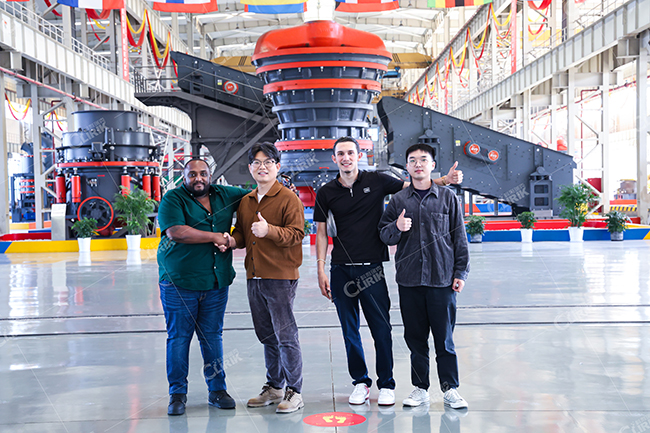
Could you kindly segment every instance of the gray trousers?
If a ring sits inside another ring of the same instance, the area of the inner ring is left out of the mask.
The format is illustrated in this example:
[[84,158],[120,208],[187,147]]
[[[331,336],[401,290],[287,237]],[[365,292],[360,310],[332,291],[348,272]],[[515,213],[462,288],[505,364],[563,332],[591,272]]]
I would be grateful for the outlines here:
[[300,394],[302,386],[302,359],[297,325],[293,313],[293,303],[295,298],[298,280],[249,279],[247,283],[248,298],[255,331],[259,340],[264,346],[267,383],[276,388],[290,387]]

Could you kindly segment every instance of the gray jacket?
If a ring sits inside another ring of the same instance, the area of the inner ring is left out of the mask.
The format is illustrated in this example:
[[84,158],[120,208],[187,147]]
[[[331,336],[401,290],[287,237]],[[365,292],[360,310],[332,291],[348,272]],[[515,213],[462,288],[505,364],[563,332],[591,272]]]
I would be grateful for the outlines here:
[[[418,286],[439,287],[451,286],[454,278],[466,280],[469,272],[469,249],[462,212],[459,200],[450,189],[439,187],[433,182],[430,190],[422,200],[412,185],[394,195],[390,201],[379,223],[380,237],[387,245],[398,245],[395,257],[396,280],[399,285],[410,287]],[[413,219],[410,231],[402,232],[397,228],[396,222],[403,209],[407,210],[404,216]]]

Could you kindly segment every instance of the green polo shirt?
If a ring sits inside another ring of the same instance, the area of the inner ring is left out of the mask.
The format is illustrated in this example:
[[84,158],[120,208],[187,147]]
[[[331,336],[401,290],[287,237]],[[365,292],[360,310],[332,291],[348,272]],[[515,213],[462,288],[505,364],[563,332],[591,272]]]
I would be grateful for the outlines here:
[[166,236],[166,230],[172,226],[186,225],[205,232],[230,232],[233,214],[237,209],[240,201],[249,191],[237,187],[210,185],[210,199],[212,214],[192,196],[183,184],[182,186],[169,191],[163,197],[158,210],[158,219],[161,232],[161,240],[156,254],[159,267],[159,279],[168,281],[179,287],[189,290],[203,291],[230,285],[234,279],[235,273],[232,263],[232,250],[222,253],[210,242],[199,244],[185,244],[172,241]]

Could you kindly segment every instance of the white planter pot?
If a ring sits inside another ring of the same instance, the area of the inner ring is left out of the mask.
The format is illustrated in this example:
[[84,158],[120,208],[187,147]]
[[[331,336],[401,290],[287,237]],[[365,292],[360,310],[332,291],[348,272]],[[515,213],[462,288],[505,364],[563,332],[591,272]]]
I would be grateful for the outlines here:
[[126,235],[127,245],[127,250],[140,250],[141,236],[142,235]]
[[584,228],[582,227],[570,227],[568,228],[569,232],[570,240],[572,242],[582,242],[583,240],[583,234]]
[[483,234],[476,234],[474,235],[470,235],[470,242],[473,243],[482,243]]
[[611,232],[610,235],[612,241],[623,241],[624,237],[624,232]]
[[78,248],[80,253],[85,252],[90,252],[91,250],[91,238],[77,238],[78,244]]
[[533,241],[533,229],[521,229],[521,242],[526,243],[532,243]]

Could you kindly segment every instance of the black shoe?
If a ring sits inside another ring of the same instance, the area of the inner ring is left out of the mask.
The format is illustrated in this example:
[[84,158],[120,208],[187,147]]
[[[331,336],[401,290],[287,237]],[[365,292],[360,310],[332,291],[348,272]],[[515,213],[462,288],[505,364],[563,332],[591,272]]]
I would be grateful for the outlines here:
[[170,400],[168,408],[168,415],[183,415],[185,412],[186,403],[187,399],[186,394],[170,394]]
[[209,393],[209,397],[208,401],[210,405],[214,406],[221,409],[234,409],[236,406],[235,400],[224,390],[218,391],[212,391]]

